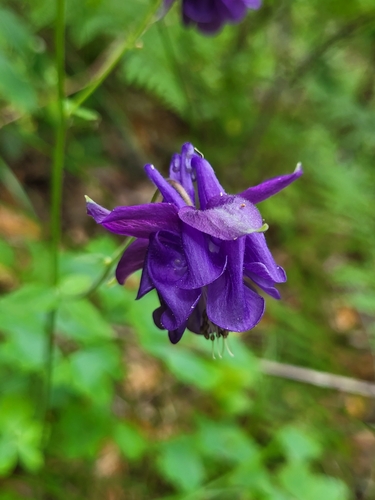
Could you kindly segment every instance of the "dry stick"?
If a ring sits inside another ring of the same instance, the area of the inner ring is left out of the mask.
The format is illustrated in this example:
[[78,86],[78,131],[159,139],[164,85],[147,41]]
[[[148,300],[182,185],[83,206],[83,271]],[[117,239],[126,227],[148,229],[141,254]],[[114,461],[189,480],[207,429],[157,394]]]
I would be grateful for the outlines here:
[[375,384],[344,376],[336,375],[329,373],[282,363],[274,361],[262,359],[260,360],[261,370],[264,374],[288,379],[309,384],[320,387],[338,390],[347,393],[359,395],[367,397],[375,397]]

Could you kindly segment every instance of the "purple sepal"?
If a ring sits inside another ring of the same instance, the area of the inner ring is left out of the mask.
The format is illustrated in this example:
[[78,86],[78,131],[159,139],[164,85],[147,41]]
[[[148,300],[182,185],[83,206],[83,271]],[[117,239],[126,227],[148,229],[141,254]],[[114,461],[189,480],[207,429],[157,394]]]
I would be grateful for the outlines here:
[[251,187],[239,194],[243,198],[249,201],[254,204],[256,204],[267,199],[280,191],[289,185],[301,176],[303,173],[302,165],[299,162],[295,170],[292,174],[274,177],[256,186]]
[[93,201],[92,199],[87,196],[85,196],[86,202],[87,214],[94,218],[95,222],[101,224],[104,219],[110,214],[110,211],[104,208],[98,204]]
[[209,319],[216,325],[226,330],[240,332],[253,328],[260,320],[264,313],[265,305],[264,299],[244,285],[243,280],[243,267],[244,239],[232,242],[225,242],[226,251],[228,256],[227,266],[225,272],[213,283],[207,286],[207,314]]
[[130,275],[143,267],[146,254],[148,246],[148,239],[137,239],[129,245],[127,249],[124,252],[117,266],[116,271],[116,278],[119,284],[123,284]]
[[177,208],[174,204],[166,203],[151,203],[147,204],[127,207],[120,206],[111,211],[109,215],[100,222],[107,229],[116,234],[128,236],[133,236],[139,238],[147,238],[152,234],[159,230],[171,230],[177,232],[179,231],[179,220],[177,214]]

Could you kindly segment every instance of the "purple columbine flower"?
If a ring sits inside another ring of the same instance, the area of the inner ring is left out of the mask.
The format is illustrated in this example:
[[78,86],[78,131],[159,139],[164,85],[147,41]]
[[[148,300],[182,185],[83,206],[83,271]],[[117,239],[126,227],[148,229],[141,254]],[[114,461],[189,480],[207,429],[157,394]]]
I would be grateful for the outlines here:
[[[236,23],[241,21],[245,16],[248,9],[258,9],[261,4],[261,0],[182,0],[182,14],[183,20],[186,25],[196,25],[199,30],[206,33],[214,33],[221,29],[224,24],[229,23]],[[166,10],[172,5],[175,0],[164,0],[164,9]]]
[[234,195],[227,194],[217,179],[211,166],[190,143],[185,143],[180,154],[173,155],[168,179],[163,178],[153,165],[147,164],[144,171],[161,193],[162,202],[152,203],[135,206],[121,206],[109,211],[87,198],[87,211],[96,221],[113,233],[137,238],[123,253],[116,270],[116,278],[122,285],[129,275],[142,268],[142,274],[137,300],[155,288],[160,299],[160,307],[153,312],[154,323],[160,328],[168,330],[170,342],[176,343],[180,340],[186,328],[207,338],[226,337],[230,331],[241,332],[253,328],[264,314],[265,302],[255,289],[254,284],[274,298],[281,298],[274,284],[287,281],[284,270],[276,264],[267,246],[263,232],[268,229],[255,205],[280,191],[302,175],[302,169],[299,164],[294,173],[273,178],[261,184]]

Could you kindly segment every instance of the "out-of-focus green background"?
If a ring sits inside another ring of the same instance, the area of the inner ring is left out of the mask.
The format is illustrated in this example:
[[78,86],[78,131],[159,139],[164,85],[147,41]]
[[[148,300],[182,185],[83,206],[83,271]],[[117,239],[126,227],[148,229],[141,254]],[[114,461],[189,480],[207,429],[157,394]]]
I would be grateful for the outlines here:
[[[262,375],[259,357],[370,381],[374,380],[375,256],[375,6],[373,0],[285,1],[268,0],[238,26],[229,26],[213,38],[181,27],[177,4],[164,20],[154,25],[97,91],[69,120],[64,182],[61,278],[58,292],[49,288],[48,223],[50,211],[49,181],[57,115],[54,52],[54,2],[50,0],[2,0],[0,14],[0,499],[210,500],[371,500],[375,498],[375,406],[371,399]],[[236,192],[272,176],[290,173],[301,160],[306,174],[287,190],[258,206],[270,227],[266,235],[277,262],[287,270],[288,282],[280,287],[282,301],[267,300],[267,313],[256,330],[229,338],[235,357],[212,360],[209,342],[188,332],[176,347],[153,325],[151,313],[157,302],[153,294],[135,302],[139,276],[132,277],[124,288],[110,281],[88,298],[77,299],[102,272],[104,263],[120,243],[85,215],[84,193],[108,207],[148,202],[154,193],[141,168],[150,161],[166,174],[170,156],[189,140],[206,155],[228,192]],[[149,2],[138,0],[69,0],[67,11],[66,46],[67,97],[84,88],[103,64],[114,41],[124,38],[140,22]],[[59,306],[51,403],[46,427],[42,426],[45,374],[46,314]]]

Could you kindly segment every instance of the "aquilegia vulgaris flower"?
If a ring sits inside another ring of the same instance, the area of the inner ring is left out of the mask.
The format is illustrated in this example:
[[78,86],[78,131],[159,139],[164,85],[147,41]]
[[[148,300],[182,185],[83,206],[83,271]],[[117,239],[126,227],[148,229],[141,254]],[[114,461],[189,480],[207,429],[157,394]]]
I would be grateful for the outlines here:
[[292,174],[276,177],[236,195],[226,194],[211,166],[190,143],[185,143],[180,154],[173,155],[168,179],[163,178],[153,165],[145,165],[145,172],[161,193],[162,202],[152,203],[135,206],[121,206],[109,211],[87,198],[87,213],[108,230],[116,234],[138,238],[124,251],[116,270],[116,278],[122,285],[129,275],[142,268],[141,280],[137,299],[156,288],[161,306],[153,312],[154,323],[160,328],[168,330],[170,342],[177,343],[186,329],[211,339],[226,337],[230,331],[240,332],[253,328],[260,320],[264,312],[264,300],[255,289],[254,284],[274,298],[281,298],[274,283],[286,282],[285,271],[276,264],[267,246],[263,232],[268,229],[255,205],[281,190],[303,174],[300,164]]
[[[182,14],[183,20],[186,25],[195,25],[201,31],[207,33],[213,33],[221,29],[225,23],[236,23],[241,21],[245,16],[248,9],[258,9],[261,4],[261,0],[182,0]],[[164,0],[164,5],[165,9],[169,8],[175,0]]]

